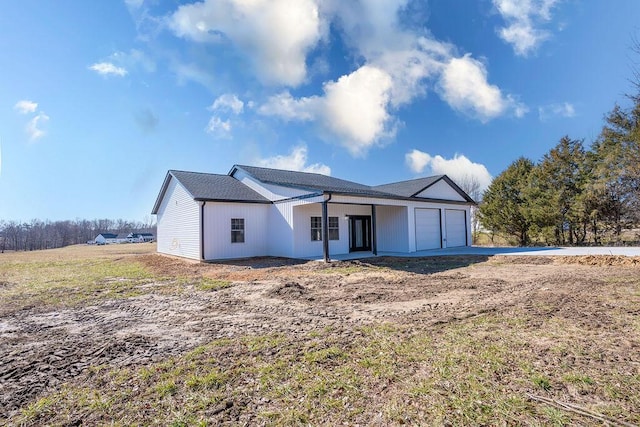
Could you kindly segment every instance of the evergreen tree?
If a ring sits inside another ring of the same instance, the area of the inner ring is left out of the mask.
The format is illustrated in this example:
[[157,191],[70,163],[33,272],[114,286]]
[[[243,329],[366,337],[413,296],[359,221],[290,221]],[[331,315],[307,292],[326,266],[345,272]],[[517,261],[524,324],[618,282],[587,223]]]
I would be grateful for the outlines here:
[[526,211],[526,191],[534,166],[530,160],[523,157],[513,162],[508,168],[495,178],[483,195],[483,201],[479,209],[482,225],[495,232],[502,233],[517,239],[518,243],[523,246],[529,244],[529,235],[530,223]]
[[588,215],[585,210],[582,196],[588,181],[588,171],[586,165],[586,153],[581,140],[573,140],[566,136],[561,139],[557,145],[546,154],[538,165],[533,170],[526,194],[527,207],[525,214],[532,225],[532,231],[542,237],[546,242],[560,245],[569,244],[583,244],[587,235]]

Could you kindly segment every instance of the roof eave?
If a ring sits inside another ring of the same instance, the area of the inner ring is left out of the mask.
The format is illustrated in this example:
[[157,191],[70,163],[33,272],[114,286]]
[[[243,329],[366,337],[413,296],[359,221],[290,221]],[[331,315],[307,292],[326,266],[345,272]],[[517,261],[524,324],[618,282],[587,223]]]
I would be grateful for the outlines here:
[[153,208],[151,212],[151,214],[157,214],[160,207],[160,205],[168,187],[170,180],[173,176],[171,172],[172,171],[168,171],[163,182],[160,193],[158,195],[155,203]]
[[234,199],[226,199],[206,198],[194,198],[195,201],[208,202],[220,202],[237,203],[241,203],[264,204],[272,204],[272,201],[266,200],[262,201],[258,200]]
[[411,196],[409,197],[390,194],[386,195],[366,195],[355,193],[332,191],[328,192],[335,195],[337,195],[366,198],[377,198],[393,200],[414,201],[421,202],[442,203],[464,205],[478,205],[472,200],[466,200],[462,201],[456,200],[439,199],[431,198],[420,198]]

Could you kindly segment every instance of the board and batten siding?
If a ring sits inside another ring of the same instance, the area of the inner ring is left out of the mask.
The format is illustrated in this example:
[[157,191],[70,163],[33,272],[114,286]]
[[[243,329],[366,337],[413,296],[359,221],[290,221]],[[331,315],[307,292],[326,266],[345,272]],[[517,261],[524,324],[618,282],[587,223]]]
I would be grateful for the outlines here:
[[403,206],[376,206],[376,212],[377,246],[378,251],[393,252],[408,252],[408,239],[407,208]]
[[177,180],[172,178],[169,183],[163,199],[157,214],[157,252],[199,260],[200,256],[200,206]]
[[[205,260],[242,258],[268,255],[269,216],[271,204],[249,203],[207,202],[204,207],[204,256]],[[244,242],[231,243],[231,218],[244,218]]]

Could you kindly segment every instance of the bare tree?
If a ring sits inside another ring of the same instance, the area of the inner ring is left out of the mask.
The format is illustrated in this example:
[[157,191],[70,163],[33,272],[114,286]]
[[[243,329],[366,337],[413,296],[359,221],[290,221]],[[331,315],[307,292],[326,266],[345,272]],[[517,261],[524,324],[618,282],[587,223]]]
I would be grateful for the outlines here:
[[[476,203],[480,203],[482,196],[481,185],[477,177],[472,175],[467,174],[460,179],[456,181],[459,187],[473,199]],[[480,222],[478,212],[478,206],[475,205],[470,208],[471,216],[472,239],[475,241],[480,230]]]

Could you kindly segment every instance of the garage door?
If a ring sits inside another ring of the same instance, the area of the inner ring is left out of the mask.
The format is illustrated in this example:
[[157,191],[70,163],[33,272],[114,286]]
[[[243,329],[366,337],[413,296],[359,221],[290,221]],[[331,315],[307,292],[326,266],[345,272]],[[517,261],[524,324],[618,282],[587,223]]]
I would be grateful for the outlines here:
[[458,247],[467,245],[466,236],[466,231],[465,210],[454,210],[448,209],[445,210],[446,224],[446,247]]
[[441,248],[441,234],[440,211],[439,209],[416,208],[415,211],[416,249],[421,250]]

